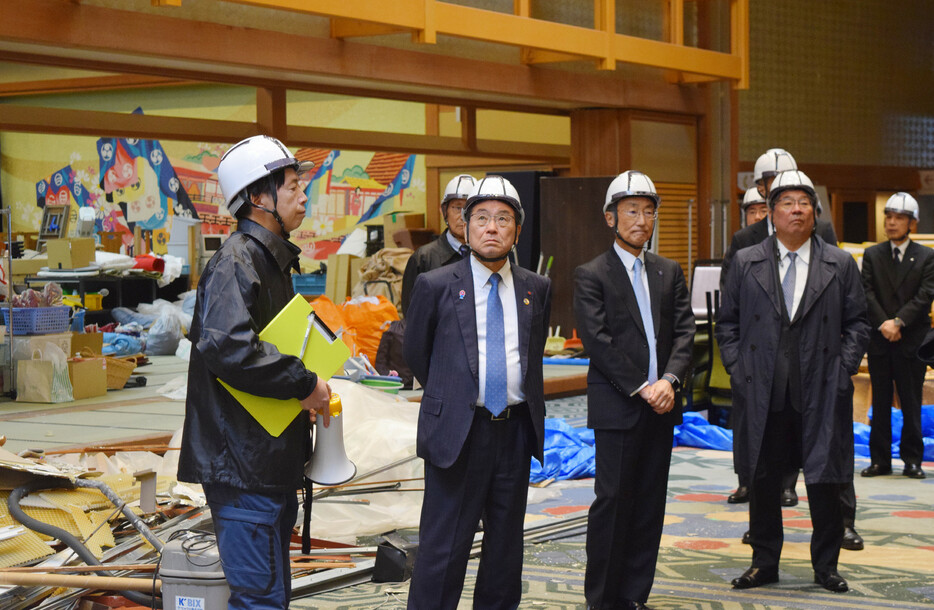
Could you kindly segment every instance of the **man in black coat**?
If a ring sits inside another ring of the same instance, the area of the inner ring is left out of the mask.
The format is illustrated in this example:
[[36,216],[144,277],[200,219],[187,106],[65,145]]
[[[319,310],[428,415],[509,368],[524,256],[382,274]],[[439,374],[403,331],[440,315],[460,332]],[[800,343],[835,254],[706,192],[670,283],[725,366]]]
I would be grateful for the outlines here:
[[861,472],[863,477],[891,474],[891,409],[893,398],[893,384],[898,393],[904,422],[900,442],[900,456],[904,463],[903,475],[917,479],[926,478],[921,466],[924,449],[921,422],[922,387],[927,366],[918,358],[917,349],[931,325],[930,313],[934,290],[934,251],[909,239],[910,232],[917,230],[919,207],[917,201],[907,193],[899,192],[888,199],[885,208],[885,230],[888,240],[866,249],[863,257],[862,274],[872,328],[868,353],[869,368],[872,390],[872,417],[870,439],[871,465]]
[[681,422],[680,387],[690,368],[695,324],[684,276],[678,263],[643,250],[652,235],[659,201],[653,182],[641,172],[629,171],[618,176],[609,186],[604,206],[605,219],[617,238],[606,253],[575,269],[574,309],[581,339],[590,359],[588,374],[588,426],[595,430],[596,467],[595,498],[588,517],[585,595],[590,609],[644,608],[653,583],[663,523],[674,426]]
[[450,180],[446,187],[440,206],[441,214],[445,221],[447,228],[437,239],[417,249],[408,260],[403,276],[401,299],[401,310],[404,317],[408,310],[415,281],[419,274],[459,261],[463,258],[466,248],[465,225],[462,214],[466,200],[476,181],[470,174],[461,174]]
[[849,586],[836,570],[844,531],[840,495],[842,486],[853,482],[852,380],[868,343],[869,327],[858,267],[850,254],[813,237],[817,195],[809,178],[798,170],[779,173],[768,198],[776,233],[757,245],[739,251],[727,275],[716,333],[724,365],[731,376],[734,406],[734,463],[738,473],[750,482],[750,543],[753,549],[752,567],[731,582],[737,590],[778,582],[783,535],[781,504],[782,477],[787,471],[803,466],[812,523],[811,557],[815,582],[831,592],[846,592]]
[[178,480],[202,484],[211,512],[224,574],[231,590],[229,609],[288,608],[291,588],[289,547],[298,509],[295,491],[303,486],[303,466],[308,457],[311,416],[296,416],[278,436],[272,436],[218,381],[254,395],[282,399],[297,399],[308,413],[321,412],[327,424],[330,390],[323,378],[308,370],[299,358],[280,353],[275,345],[262,341],[257,335],[294,297],[290,275],[298,266],[299,247],[288,240],[289,232],[298,228],[304,217],[306,198],[298,178],[307,168],[277,139],[260,135],[239,142],[224,154],[218,167],[218,178],[230,212],[238,221],[237,230],[227,238],[201,274],[190,332],[191,350],[183,441],[179,457]]
[[464,209],[471,255],[461,261],[420,275],[416,281],[404,338],[404,356],[424,389],[417,430],[417,454],[425,460],[425,489],[419,529],[419,549],[408,599],[409,609],[455,610],[460,599],[469,555],[481,516],[484,532],[474,598],[475,608],[505,609],[518,607],[522,590],[523,530],[531,457],[543,460],[544,400],[542,360],[550,310],[550,280],[511,263],[507,258],[519,235],[524,215],[516,189],[501,176],[487,176],[474,187]]

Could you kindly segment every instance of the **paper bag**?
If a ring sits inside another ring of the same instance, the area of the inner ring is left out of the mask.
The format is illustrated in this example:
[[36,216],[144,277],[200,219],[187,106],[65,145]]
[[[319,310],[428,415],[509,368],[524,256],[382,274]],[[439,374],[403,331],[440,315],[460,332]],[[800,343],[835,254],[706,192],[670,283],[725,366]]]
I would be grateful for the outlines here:
[[68,402],[73,400],[72,387],[69,377],[66,354],[56,345],[48,342],[44,348],[44,352],[37,349],[33,353],[33,358],[22,360],[17,363],[16,379],[17,401],[52,403]]

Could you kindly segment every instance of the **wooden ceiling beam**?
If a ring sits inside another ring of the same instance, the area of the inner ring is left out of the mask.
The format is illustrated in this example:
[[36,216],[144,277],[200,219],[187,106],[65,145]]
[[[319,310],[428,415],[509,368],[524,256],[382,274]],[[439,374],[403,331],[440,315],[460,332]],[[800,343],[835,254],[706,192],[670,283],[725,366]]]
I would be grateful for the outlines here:
[[[581,73],[467,59],[332,39],[264,31],[82,4],[61,0],[3,0],[0,4],[0,52],[34,57],[44,55],[50,64],[79,67],[108,66],[114,71],[235,84],[282,86],[289,89],[353,89],[381,97],[424,96],[449,105],[518,106],[565,111],[580,107],[643,107],[690,113],[703,112],[702,93],[687,87],[658,82],[631,82],[607,73]],[[672,45],[654,41],[640,41],[638,50],[616,44],[615,57],[627,58],[634,52],[668,51]],[[534,21],[495,13],[495,33]],[[439,25],[459,15],[457,6],[440,3],[434,8]],[[692,57],[719,57],[725,55],[699,49],[682,49],[667,56],[666,61],[677,61],[683,52]],[[565,32],[557,24],[541,23],[540,34]],[[595,33],[584,28],[575,28],[583,38]],[[107,24],[108,37],[99,37],[102,22]],[[519,43],[532,43],[532,39],[523,36]],[[395,3],[366,3],[395,7]],[[150,44],[157,37],[161,44]]]
[[[266,131],[267,127],[258,123],[173,117],[25,106],[2,104],[0,108],[0,131],[142,138],[203,142],[234,142]],[[279,119],[276,109],[280,103],[277,91],[262,93],[270,100],[260,103],[269,107],[262,120],[271,120],[274,129],[282,131],[282,139],[290,145],[351,150],[404,152],[471,157],[491,156],[507,159],[511,158],[551,163],[569,163],[570,147],[535,143],[476,140],[473,149],[460,137],[451,137],[286,125],[277,127]]]
[[80,93],[94,91],[111,91],[138,88],[177,86],[190,85],[193,81],[155,76],[128,74],[118,74],[105,76],[83,77],[0,83],[0,97],[20,97],[40,95],[71,93]]

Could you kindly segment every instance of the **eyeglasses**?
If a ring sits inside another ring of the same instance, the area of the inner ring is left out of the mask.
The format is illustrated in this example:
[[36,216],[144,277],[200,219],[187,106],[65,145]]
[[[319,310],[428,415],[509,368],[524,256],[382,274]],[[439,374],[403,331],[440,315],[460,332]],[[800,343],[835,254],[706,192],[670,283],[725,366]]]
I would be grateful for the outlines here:
[[657,219],[657,210],[648,210],[642,211],[635,209],[627,209],[619,212],[625,218],[634,221],[641,215],[646,221]]
[[796,199],[789,197],[783,197],[776,202],[775,206],[788,210],[792,209],[796,204],[803,209],[808,209],[812,207],[812,201],[808,198],[800,199]]
[[449,204],[448,206],[448,210],[450,210],[454,211],[459,214],[460,213],[461,213],[464,208],[464,204],[455,205]]
[[470,215],[470,221],[481,227],[487,226],[490,221],[494,220],[497,226],[501,228],[507,228],[513,224],[515,220],[513,216],[504,214],[500,215],[492,216],[485,214]]

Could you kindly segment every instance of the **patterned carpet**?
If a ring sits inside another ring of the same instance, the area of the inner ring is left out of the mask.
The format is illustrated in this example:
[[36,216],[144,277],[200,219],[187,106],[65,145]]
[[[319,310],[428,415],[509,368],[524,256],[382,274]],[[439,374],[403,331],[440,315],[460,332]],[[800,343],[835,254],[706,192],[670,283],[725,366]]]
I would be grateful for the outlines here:
[[[803,480],[798,480],[799,506],[784,510],[785,538],[779,584],[748,591],[734,591],[728,582],[748,567],[752,550],[739,541],[746,528],[748,505],[729,505],[725,498],[736,485],[729,453],[680,447],[674,450],[671,466],[666,521],[654,587],[648,603],[651,608],[678,609],[883,609],[934,608],[934,477],[920,481],[894,476],[867,479],[856,477],[857,529],[867,543],[864,551],[841,551],[840,572],[849,581],[850,591],[845,594],[830,594],[814,584],[808,551],[810,524]],[[583,579],[586,559],[582,526],[568,531],[569,537],[526,546],[522,608],[547,609],[584,608]],[[408,583],[379,584],[367,583],[293,601],[293,609],[404,609]],[[527,525],[584,516],[593,497],[591,480],[562,482],[531,492]],[[582,396],[549,402],[549,416],[567,418],[572,425],[584,425]],[[470,608],[476,560],[471,563],[460,608]],[[857,460],[857,472],[869,463],[865,460]],[[929,474],[934,474],[934,464],[925,465]]]

